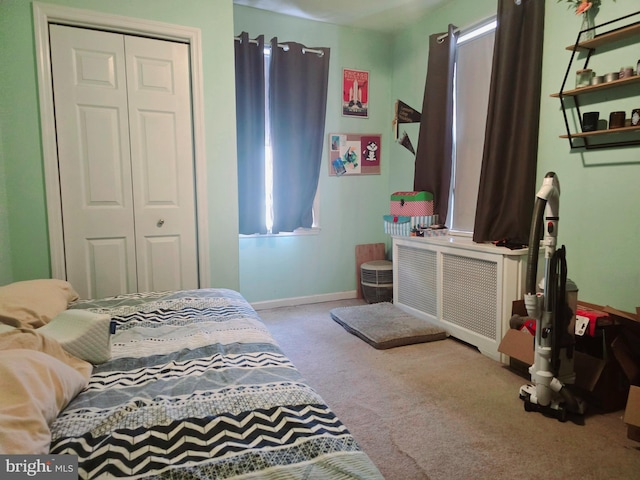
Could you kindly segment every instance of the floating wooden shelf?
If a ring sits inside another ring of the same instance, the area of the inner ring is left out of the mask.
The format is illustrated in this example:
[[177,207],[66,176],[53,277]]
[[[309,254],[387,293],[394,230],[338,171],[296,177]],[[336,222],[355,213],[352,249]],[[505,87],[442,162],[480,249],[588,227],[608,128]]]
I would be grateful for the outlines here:
[[627,39],[636,35],[640,36],[640,22],[638,22],[600,35],[596,35],[595,38],[567,46],[565,50],[573,51],[574,49],[579,50],[590,50],[611,42]]
[[[628,126],[630,127],[614,128],[616,129],[599,130],[587,132],[580,132],[571,134],[571,138],[580,138],[601,136],[608,135],[625,133],[634,132],[640,132],[640,126]],[[560,138],[566,139],[569,138],[569,135],[560,135]]]
[[549,96],[556,98],[559,98],[561,94],[566,97],[569,96],[575,96],[598,91],[606,90],[611,88],[620,87],[631,84],[640,83],[640,75],[634,75],[634,76],[595,85],[591,85],[575,89],[564,91],[560,93],[554,93]]
[[[587,68],[590,59],[596,52],[596,48],[605,45],[610,44],[612,48],[624,47],[640,42],[640,21],[629,23],[618,28],[608,28],[617,22],[629,22],[629,18],[640,15],[640,10],[629,15],[618,18],[595,27],[595,31],[603,32],[592,39],[578,42],[565,48],[572,52],[565,76],[559,93],[554,93],[549,96],[560,99],[567,134],[559,137],[569,140],[571,148],[607,148],[640,145],[640,136],[635,134],[640,133],[640,126],[628,126],[621,128],[571,133],[567,112],[568,108],[575,108],[577,115],[581,117],[579,97],[584,95],[616,88],[640,85],[640,71],[633,76],[604,83],[566,90],[572,66],[578,51],[587,51],[586,58],[583,68]],[[624,90],[624,96],[634,96],[638,87]],[[573,97],[573,105],[567,106],[564,101],[565,97]],[[596,101],[607,101],[605,96]],[[613,43],[625,41],[617,46]],[[579,33],[584,34],[585,30]]]

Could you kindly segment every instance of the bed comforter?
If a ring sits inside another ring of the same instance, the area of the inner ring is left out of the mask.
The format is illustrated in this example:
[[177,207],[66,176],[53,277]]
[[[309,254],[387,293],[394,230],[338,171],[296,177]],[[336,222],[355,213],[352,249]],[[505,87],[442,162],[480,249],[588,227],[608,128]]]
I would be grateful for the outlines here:
[[303,381],[302,377],[278,346],[254,310],[239,293],[224,289],[204,289],[188,291],[123,295],[96,301],[79,301],[71,306],[111,315],[116,328],[112,338],[112,360],[95,367],[88,385],[57,418],[51,427],[52,434],[51,453],[77,455],[80,478],[133,477],[137,478],[214,479],[360,478],[369,480],[382,477],[367,455],[361,450],[347,429],[313,389]]

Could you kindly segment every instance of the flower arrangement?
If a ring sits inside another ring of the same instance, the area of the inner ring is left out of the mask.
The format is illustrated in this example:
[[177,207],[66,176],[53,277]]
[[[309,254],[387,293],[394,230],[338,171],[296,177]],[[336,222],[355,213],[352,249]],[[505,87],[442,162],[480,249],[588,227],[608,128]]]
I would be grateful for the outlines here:
[[596,9],[600,6],[601,0],[594,0],[590,1],[586,0],[556,0],[559,2],[565,1],[575,7],[575,12],[577,16],[586,12],[592,8]]
[[588,10],[593,6],[593,2],[583,1],[580,2],[580,3],[576,5],[576,15],[582,14]]

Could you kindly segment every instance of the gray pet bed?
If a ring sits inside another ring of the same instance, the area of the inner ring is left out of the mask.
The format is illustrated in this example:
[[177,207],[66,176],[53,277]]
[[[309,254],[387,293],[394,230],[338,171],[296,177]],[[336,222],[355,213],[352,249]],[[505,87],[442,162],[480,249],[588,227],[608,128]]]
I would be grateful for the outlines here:
[[357,336],[377,349],[386,349],[406,345],[445,339],[447,335],[445,330],[427,321],[410,315],[391,303],[383,302],[359,306],[335,308],[330,311],[331,317],[349,332]]

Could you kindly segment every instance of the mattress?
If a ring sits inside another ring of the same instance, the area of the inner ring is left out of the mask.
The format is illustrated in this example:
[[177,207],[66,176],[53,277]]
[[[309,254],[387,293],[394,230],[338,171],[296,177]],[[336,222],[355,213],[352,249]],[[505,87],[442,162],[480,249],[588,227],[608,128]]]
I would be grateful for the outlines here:
[[348,430],[283,353],[253,308],[239,293],[224,288],[172,292],[129,294],[101,300],[78,301],[69,307],[109,315],[116,327],[111,339],[111,361],[95,366],[88,385],[59,415],[52,425],[51,453],[78,455],[79,478],[176,478],[220,479],[351,478],[374,479],[383,477]]

